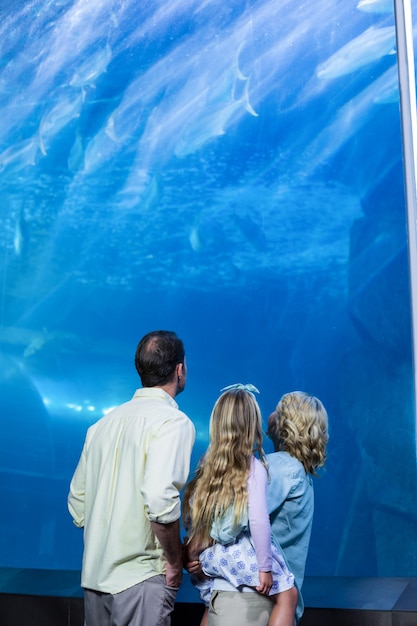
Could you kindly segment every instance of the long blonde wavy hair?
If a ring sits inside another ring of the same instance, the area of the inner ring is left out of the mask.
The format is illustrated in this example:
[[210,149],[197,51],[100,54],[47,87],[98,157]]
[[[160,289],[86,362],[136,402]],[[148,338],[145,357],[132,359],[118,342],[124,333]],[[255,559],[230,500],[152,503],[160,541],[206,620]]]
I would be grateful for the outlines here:
[[329,437],[328,430],[328,415],[322,403],[319,399],[304,392],[295,391],[283,395],[277,406],[275,411],[269,418],[267,434],[273,442],[275,451],[285,451],[299,460],[303,465],[306,472],[316,476],[318,468],[324,466],[327,454],[326,449]]
[[233,505],[235,525],[245,516],[247,511],[247,482],[253,453],[258,455],[261,461],[266,466],[265,456],[262,446],[262,420],[259,406],[252,393],[241,389],[233,389],[223,393],[215,403],[210,420],[210,441],[209,446],[197,470],[194,478],[187,487],[184,495],[183,516],[190,520],[189,537],[197,539],[200,544],[206,546],[211,543],[210,532],[213,521],[224,514]]

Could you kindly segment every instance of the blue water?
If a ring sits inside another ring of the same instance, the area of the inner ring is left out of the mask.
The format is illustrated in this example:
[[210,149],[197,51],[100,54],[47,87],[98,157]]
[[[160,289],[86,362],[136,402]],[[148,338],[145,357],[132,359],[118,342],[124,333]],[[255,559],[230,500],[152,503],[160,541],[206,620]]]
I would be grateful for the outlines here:
[[129,398],[139,384],[132,362],[136,343],[149,329],[175,329],[185,342],[189,369],[188,385],[179,402],[198,427],[192,466],[207,446],[209,413],[221,387],[236,382],[251,382],[261,390],[260,402],[265,420],[283,393],[299,388],[319,396],[329,411],[331,430],[327,470],[316,482],[316,512],[307,571],[308,575],[417,576],[416,453],[406,222],[393,11],[387,0],[306,3],[268,0],[219,2],[199,0],[139,3],[132,0],[24,0],[3,6],[0,28],[0,213],[1,269],[0,490],[3,506],[0,522],[0,567],[79,569],[83,537],[72,525],[66,506],[67,489],[88,427],[113,406]]

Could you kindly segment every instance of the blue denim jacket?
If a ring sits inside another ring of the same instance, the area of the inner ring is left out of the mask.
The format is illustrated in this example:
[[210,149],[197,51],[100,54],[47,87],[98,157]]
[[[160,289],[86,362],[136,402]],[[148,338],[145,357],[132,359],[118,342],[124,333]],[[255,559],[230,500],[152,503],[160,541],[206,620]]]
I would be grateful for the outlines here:
[[296,459],[285,452],[267,454],[270,478],[267,489],[268,505],[274,542],[281,547],[290,570],[293,572],[299,595],[297,610],[297,621],[302,617],[304,606],[301,591],[310,539],[314,508],[314,493],[312,476],[306,473],[302,464]]

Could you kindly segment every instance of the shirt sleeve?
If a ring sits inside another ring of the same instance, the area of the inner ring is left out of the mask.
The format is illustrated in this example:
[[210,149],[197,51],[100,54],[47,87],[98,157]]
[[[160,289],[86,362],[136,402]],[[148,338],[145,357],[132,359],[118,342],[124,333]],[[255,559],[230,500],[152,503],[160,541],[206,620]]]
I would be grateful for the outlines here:
[[271,545],[271,530],[267,506],[266,487],[267,489],[267,474],[266,470],[259,460],[254,458],[252,462],[248,480],[248,512],[250,533],[255,547],[259,571],[271,571],[272,566]]
[[300,483],[300,476],[298,471],[296,472],[289,467],[288,463],[285,463],[279,453],[272,453],[267,456],[270,478],[267,491],[267,502],[268,510],[271,515],[277,515],[283,505]]
[[85,498],[85,476],[86,454],[86,444],[85,444],[79,461],[70,484],[70,489],[68,497],[68,508],[75,525],[80,528],[84,527],[85,512],[84,514]]
[[179,519],[181,510],[179,493],[185,484],[189,474],[191,454],[195,437],[195,429],[193,424],[183,413],[177,418],[167,419],[155,434],[147,450],[146,467],[145,475],[141,487],[141,491],[144,501],[145,513],[150,521],[165,524],[173,522]]

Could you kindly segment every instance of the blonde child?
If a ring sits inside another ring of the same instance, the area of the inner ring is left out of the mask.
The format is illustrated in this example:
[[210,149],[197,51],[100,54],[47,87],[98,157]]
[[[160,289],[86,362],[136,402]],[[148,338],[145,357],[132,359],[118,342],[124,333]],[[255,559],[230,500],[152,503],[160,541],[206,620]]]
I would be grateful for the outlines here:
[[267,434],[273,442],[275,452],[267,455],[270,479],[268,486],[268,510],[270,514],[273,537],[283,550],[287,563],[295,578],[295,583],[299,593],[295,620],[300,621],[304,607],[301,591],[309,546],[314,510],[314,499],[313,478],[324,465],[326,460],[326,449],[328,441],[328,416],[325,408],[318,398],[302,391],[293,391],[282,396],[276,408],[269,418]]
[[[204,575],[199,581],[192,577],[207,607],[209,603],[214,579],[224,579],[235,588],[249,587],[270,598],[273,604],[268,626],[293,626],[298,594],[294,586],[294,578],[277,547],[271,541],[271,530],[267,508],[266,488],[268,479],[265,457],[262,447],[262,423],[260,410],[253,393],[258,391],[251,385],[243,385],[239,383],[226,388],[215,404],[210,418],[210,445],[199,466],[195,477],[188,487],[184,497],[184,518],[188,532],[186,563],[199,559]],[[207,608],[201,624],[207,624]]]

